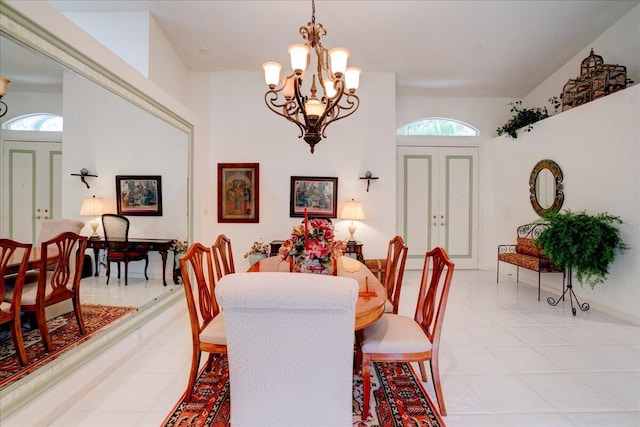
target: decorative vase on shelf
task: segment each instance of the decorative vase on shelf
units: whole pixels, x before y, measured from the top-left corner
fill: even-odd
[[[252,265],[261,260],[268,257],[266,256],[268,255],[261,253],[256,253],[248,256],[249,261],[250,265]]]

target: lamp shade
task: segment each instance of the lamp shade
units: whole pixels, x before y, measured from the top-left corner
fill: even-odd
[[[350,220],[364,220],[365,218],[363,210],[360,202],[352,200],[345,202],[343,207],[340,218]]]
[[[103,198],[97,198],[94,196],[92,197],[84,199],[79,215],[84,216],[100,216],[104,213],[103,208]]]

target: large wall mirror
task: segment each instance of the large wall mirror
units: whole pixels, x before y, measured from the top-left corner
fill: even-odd
[[[538,162],[534,167],[531,173],[529,181],[530,193],[530,199],[533,209],[541,216],[547,213],[554,212],[558,212],[561,208],[564,201],[563,182],[563,175],[561,170],[557,163],[549,159],[545,159]]]
[[[141,237],[176,238],[191,241],[193,226],[191,217],[193,198],[192,178],[193,125],[136,88],[114,75],[6,5],[0,5],[0,74],[12,80],[5,97],[9,110],[3,120],[38,110],[63,114],[65,130],[57,138],[62,144],[62,166],[56,178],[61,179],[60,216],[77,218],[82,199],[95,194],[105,199],[108,211],[115,211],[115,175],[163,175],[163,215],[159,217],[131,217],[131,228]],[[167,270],[169,285],[148,293],[147,300],[136,299],[128,304],[139,308],[113,327],[105,329],[70,352],[0,390],[1,419],[44,389],[70,373],[87,360],[152,318],[171,304],[184,298],[181,286],[172,285],[170,270],[174,259],[169,255]],[[19,240],[27,241],[32,238],[33,230],[21,230],[18,222],[11,223],[6,211],[9,192],[4,179],[0,188],[2,235],[9,237],[20,236]],[[92,179],[90,191],[75,177],[69,175],[81,164],[97,172],[98,178]],[[8,140],[18,145],[34,138],[3,130],[0,136],[0,149]],[[161,259],[157,253],[151,253],[149,271],[161,276]],[[21,66],[41,70],[41,76],[20,73]]]

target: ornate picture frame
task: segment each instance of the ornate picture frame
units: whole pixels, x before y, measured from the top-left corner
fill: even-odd
[[[117,208],[117,213],[121,215],[130,216],[162,216],[162,199],[161,176],[153,175],[116,175],[115,177]]]
[[[290,188],[290,217],[304,217],[304,207],[306,207],[308,216],[332,218],[337,218],[337,212],[338,182],[338,177],[316,177],[292,176]]]
[[[218,176],[218,196],[217,200],[218,218],[218,223],[259,223],[259,163],[218,163],[217,178]]]

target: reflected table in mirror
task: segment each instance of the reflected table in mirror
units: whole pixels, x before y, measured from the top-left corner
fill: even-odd
[[[166,265],[168,252],[172,247],[174,243],[174,239],[162,239],[140,238],[129,238],[128,241],[130,251],[157,251],[160,253],[162,260],[162,275],[163,285],[167,287],[166,276]],[[87,249],[92,248],[94,252],[95,268],[95,276],[99,276],[99,252],[101,249],[106,250],[108,246],[106,240],[102,239],[88,239]]]
[[[355,330],[360,330],[373,323],[383,314],[386,298],[386,292],[384,287],[372,272],[362,263],[354,259],[342,256],[338,258],[336,263],[337,267],[337,275],[343,277],[350,277],[356,279],[359,284],[359,292],[358,299],[356,303],[356,313]],[[290,264],[288,260],[283,260],[281,256],[272,256],[261,260],[252,265],[247,272],[290,272]],[[306,273],[298,273],[292,272],[292,274],[308,274]]]

